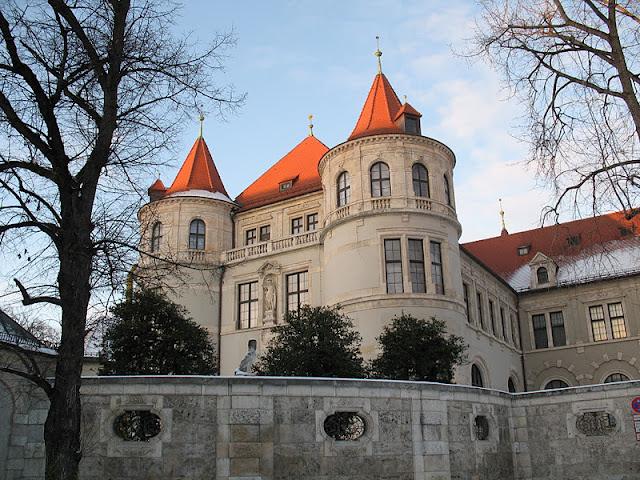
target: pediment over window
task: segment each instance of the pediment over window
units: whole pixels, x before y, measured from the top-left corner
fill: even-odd
[[[531,273],[530,280],[530,288],[534,289],[537,288],[549,287],[557,285],[557,273],[558,267],[555,261],[541,252],[537,252],[529,263]]]

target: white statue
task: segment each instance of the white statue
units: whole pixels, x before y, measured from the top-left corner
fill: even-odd
[[[274,322],[276,314],[276,304],[277,300],[276,289],[273,279],[273,275],[269,275],[264,278],[263,285],[263,294],[264,316],[263,314],[264,323],[270,323]]]
[[[239,376],[253,376],[256,374],[252,371],[252,367],[255,362],[257,358],[257,344],[256,340],[250,340],[248,343],[248,350],[246,354],[242,360],[238,368],[234,371],[234,375]]]

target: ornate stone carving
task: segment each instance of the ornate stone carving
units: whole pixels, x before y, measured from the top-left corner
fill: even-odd
[[[277,296],[278,288],[277,286],[280,269],[280,264],[267,262],[259,270],[262,288],[262,319],[263,325],[272,325],[276,323],[277,315]]]

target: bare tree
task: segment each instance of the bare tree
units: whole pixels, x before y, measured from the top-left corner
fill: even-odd
[[[588,206],[592,214],[611,209],[624,210],[629,219],[640,212],[640,98],[640,4],[635,0],[480,0],[482,14],[477,23],[473,54],[483,56],[501,71],[509,85],[526,103],[528,110],[523,131],[531,146],[530,159],[544,179],[554,186],[557,196],[548,213],[558,214],[560,208]]]
[[[175,5],[154,0],[55,0],[22,2],[7,0],[0,7],[0,246],[18,254],[15,283],[25,305],[47,304],[60,311],[61,335],[53,381],[46,381],[37,365],[25,358],[24,369],[5,369],[32,381],[45,391],[51,403],[44,431],[46,447],[46,479],[76,479],[81,456],[80,429],[81,417],[79,391],[88,314],[92,300],[109,295],[114,285],[120,285],[135,258],[137,209],[145,189],[137,181],[163,160],[162,152],[170,146],[187,112],[193,114],[200,102],[220,112],[237,106],[243,100],[228,87],[217,87],[212,75],[222,67],[223,53],[234,42],[231,34],[217,35],[210,46],[196,47],[194,41],[174,34]]]

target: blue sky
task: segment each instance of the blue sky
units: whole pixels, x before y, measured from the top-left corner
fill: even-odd
[[[247,101],[239,113],[222,121],[212,117],[205,120],[204,134],[229,194],[234,197],[307,134],[307,114],[313,113],[316,136],[330,147],[345,141],[354,126],[376,71],[375,36],[380,34],[384,71],[400,97],[407,95],[410,103],[423,113],[422,132],[449,145],[456,152],[457,162],[454,180],[459,217],[463,226],[463,242],[499,234],[498,198],[503,197],[508,227],[513,232],[539,226],[541,208],[550,197],[549,192],[535,188],[534,172],[524,168],[527,147],[514,138],[523,112],[517,100],[510,99],[498,75],[482,62],[472,62],[454,53],[464,50],[466,40],[472,36],[477,7],[474,2],[408,1],[251,1],[217,2],[202,0],[187,0],[177,23],[179,29],[189,30],[197,41],[206,42],[215,32],[233,28],[237,37],[237,47],[229,51],[225,73],[219,77],[220,83],[232,82],[237,90],[247,92]],[[191,125],[186,125],[175,149],[174,167],[161,171],[162,178],[168,186],[198,133],[197,111]]]

